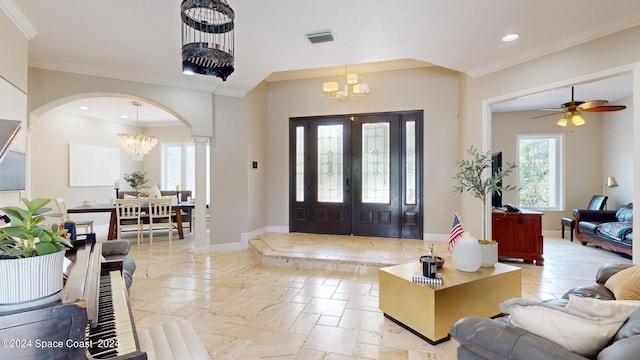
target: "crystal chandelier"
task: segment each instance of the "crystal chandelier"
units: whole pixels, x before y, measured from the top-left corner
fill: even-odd
[[[117,134],[120,146],[128,153],[132,155],[132,159],[136,161],[142,161],[144,156],[149,153],[152,148],[157,144],[157,138],[141,134]],[[132,101],[132,105],[136,106],[136,127],[139,127],[139,108],[142,104],[136,101]]]
[[[225,0],[183,0],[181,6],[182,30],[182,63],[183,73],[188,75],[199,74],[216,76],[225,81],[234,70],[234,23],[235,13]]]
[[[345,64],[346,82],[342,91],[341,89],[340,91],[338,82],[331,81],[323,83],[323,91],[327,94],[329,99],[347,100],[368,95],[370,88],[368,83],[359,83],[358,75],[354,73],[349,73],[346,65]]]

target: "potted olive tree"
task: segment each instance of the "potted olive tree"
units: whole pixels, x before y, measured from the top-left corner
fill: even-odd
[[[53,224],[48,228],[42,224],[46,219],[46,214],[52,209],[45,207],[52,199],[21,199],[27,208],[12,206],[0,208],[10,219],[9,225],[0,228],[0,313],[15,311],[42,305],[57,301],[61,296],[61,292],[63,285],[63,264],[66,249],[72,246],[66,236],[67,230],[58,224]],[[61,216],[59,214],[47,216]]]
[[[492,162],[491,152],[480,153],[473,145],[467,151],[471,158],[469,159],[462,159],[457,161],[458,171],[454,178],[458,182],[453,191],[461,193],[468,192],[482,202],[482,238],[478,240],[481,245],[491,245],[488,247],[483,247],[483,266],[493,266],[497,261],[498,247],[497,241],[488,239],[486,227],[486,211],[487,199],[491,196],[494,191],[499,193],[516,190],[518,187],[514,185],[503,185],[503,180],[516,168],[516,164],[512,162],[507,162],[505,166],[491,174]]]

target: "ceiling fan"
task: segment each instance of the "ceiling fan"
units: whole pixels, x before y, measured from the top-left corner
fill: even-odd
[[[608,100],[594,100],[586,102],[574,100],[574,88],[572,85],[571,90],[571,101],[569,102],[563,103],[559,109],[540,109],[540,110],[561,112],[564,115],[559,119],[556,124],[562,127],[566,127],[570,119],[574,126],[580,126],[585,124],[585,121],[580,114],[580,112],[602,112],[617,111],[626,109],[626,106],[622,105],[608,105]],[[538,118],[553,115],[552,113],[535,117],[533,118]]]

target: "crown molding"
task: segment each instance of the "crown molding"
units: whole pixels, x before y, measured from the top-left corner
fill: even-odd
[[[35,38],[39,33],[33,24],[29,20],[19,7],[11,0],[0,0],[0,9],[6,14],[9,19],[11,19],[18,28],[28,40]]]

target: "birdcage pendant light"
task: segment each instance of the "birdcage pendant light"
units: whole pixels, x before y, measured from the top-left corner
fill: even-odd
[[[118,141],[120,146],[129,154],[131,154],[133,160],[142,161],[144,156],[149,153],[152,148],[157,144],[157,139],[154,137],[142,134],[118,134]],[[139,127],[139,109],[142,105],[140,102],[132,101],[132,105],[136,106],[136,127]]]
[[[183,73],[190,75],[199,74],[216,76],[225,81],[234,70],[234,23],[235,13],[225,0],[183,0],[181,6],[182,30],[182,63]]]

